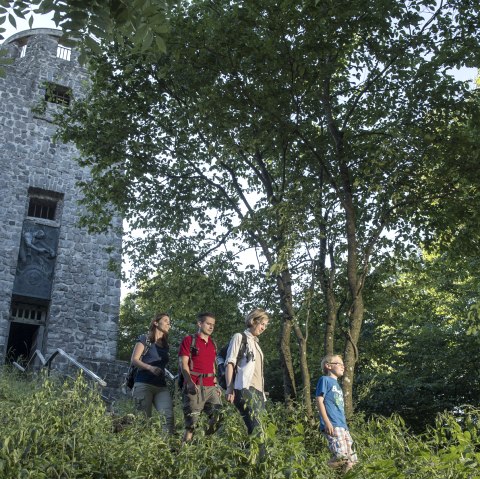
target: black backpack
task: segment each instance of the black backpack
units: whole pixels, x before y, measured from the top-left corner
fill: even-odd
[[[136,375],[138,371],[137,367],[130,363],[129,368],[124,378],[123,387],[124,391],[128,390],[132,390],[134,385]],[[151,342],[148,338],[148,334],[145,334],[144,350],[140,357],[141,362],[146,354],[151,346]],[[143,345],[143,341],[141,341]]]
[[[218,352],[217,357],[217,384],[225,390],[227,388],[225,375],[226,367],[225,363],[229,346],[231,341]],[[232,382],[233,382],[237,371],[238,363],[245,352],[247,347],[247,338],[246,334],[242,331],[242,340],[241,345],[238,352],[232,378]]]

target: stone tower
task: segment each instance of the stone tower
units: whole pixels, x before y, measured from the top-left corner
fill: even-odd
[[[89,173],[75,162],[78,152],[73,145],[56,143],[54,139],[55,127],[52,122],[53,114],[81,96],[88,79],[86,71],[78,64],[76,52],[59,44],[60,32],[53,29],[34,29],[14,34],[1,47],[14,62],[5,68],[6,74],[0,80],[0,361],[5,362],[26,360],[36,348],[47,357],[59,347],[80,361],[98,365],[115,359],[120,297],[120,280],[108,268],[109,260],[120,263],[121,219],[116,219],[115,230],[108,234],[90,234],[77,224],[83,210],[79,204],[80,192],[76,183],[88,178]]]

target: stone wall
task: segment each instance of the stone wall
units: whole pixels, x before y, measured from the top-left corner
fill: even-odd
[[[103,361],[101,360],[91,361],[86,360],[82,363],[106,382],[107,386],[101,389],[103,395],[110,400],[125,399],[123,398],[132,397],[128,390],[126,395],[121,389],[124,378],[129,368],[129,362],[117,360],[113,361]]]
[[[74,99],[80,97],[88,79],[86,71],[78,64],[76,51],[72,51],[70,60],[57,58],[57,49],[60,32],[50,29],[34,29],[11,36],[3,46],[14,60],[13,64],[6,67],[6,76],[0,79],[0,187],[1,194],[0,223],[0,359],[5,357],[11,324],[11,304],[24,223],[28,213],[29,194],[32,190],[54,192],[60,198],[55,219],[27,218],[37,224],[58,231],[58,244],[51,293],[40,342],[42,351],[47,358],[56,348],[61,348],[78,359],[114,360],[116,353],[120,291],[120,280],[108,268],[109,260],[120,263],[121,234],[121,219],[117,217],[115,227],[119,230],[105,234],[91,234],[77,225],[83,208],[77,203],[81,196],[76,182],[88,179],[88,171],[79,167],[75,160],[79,154],[73,145],[56,143],[54,139],[55,128],[51,121],[53,113],[63,106],[45,101],[45,81],[70,88]],[[46,109],[40,113],[34,113],[35,108],[43,104]],[[23,45],[27,45],[24,56],[20,57]],[[113,247],[113,253],[106,253],[106,247]]]

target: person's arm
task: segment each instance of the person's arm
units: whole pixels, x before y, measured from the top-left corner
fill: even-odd
[[[226,386],[226,400],[231,403],[235,402],[234,401],[234,369],[236,365],[237,358],[242,342],[242,334],[236,333],[232,338],[229,345],[225,362],[226,362],[225,374]]]
[[[316,399],[317,407],[320,414],[324,422],[325,426],[325,432],[329,435],[334,435],[334,429],[328,417],[324,402],[324,396],[317,396]]]
[[[157,367],[144,362],[140,359],[145,349],[145,345],[141,342],[137,342],[133,351],[131,359],[131,364],[137,367],[148,371],[157,376],[161,375],[163,372],[162,368]]]
[[[24,238],[26,245],[35,251],[41,253],[48,253],[49,251],[48,249],[35,245],[35,237],[31,235],[27,234],[24,234]]]
[[[179,364],[184,380],[187,390],[191,394],[195,394],[198,390],[197,386],[193,381],[190,372],[190,366],[189,364],[190,360],[189,356],[183,355],[179,357]]]
[[[229,362],[226,367],[225,371],[226,387],[226,400],[231,403],[235,402],[234,401],[234,389],[233,378],[234,366],[232,362]]]

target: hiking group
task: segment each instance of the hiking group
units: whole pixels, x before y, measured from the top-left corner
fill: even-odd
[[[262,412],[265,408],[266,399],[264,381],[264,356],[258,339],[268,326],[269,316],[263,309],[255,308],[245,318],[245,331],[234,334],[228,344],[219,351],[211,336],[215,327],[216,318],[212,312],[203,312],[197,315],[197,332],[184,337],[178,350],[179,384],[181,389],[184,424],[183,443],[191,441],[200,415],[204,412],[208,418],[207,434],[213,434],[221,423],[222,397],[237,408],[246,426],[248,434],[252,435],[258,429]],[[174,433],[173,403],[166,379],[169,357],[168,334],[171,326],[169,313],[157,313],[151,322],[148,332],[137,339],[130,363],[137,368],[132,395],[138,409],[144,412],[147,417],[151,417],[153,406],[164,418],[164,429],[170,433]],[[320,377],[316,390],[316,400],[320,418],[320,430],[326,438],[332,457],[328,463],[331,468],[342,468],[347,472],[358,460],[353,448],[353,442],[348,429],[345,417],[342,390],[338,382],[344,371],[343,359],[338,355],[329,355],[324,358],[321,365],[324,375]]]

